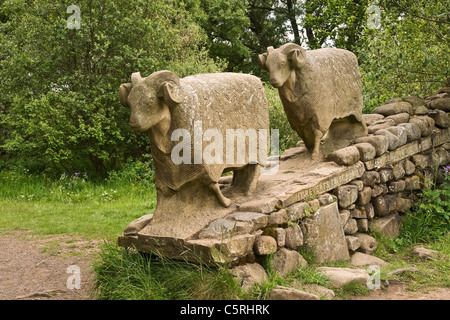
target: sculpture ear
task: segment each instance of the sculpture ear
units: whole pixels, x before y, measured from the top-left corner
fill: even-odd
[[[267,53],[262,53],[264,54],[259,54],[258,56],[259,64],[261,68],[261,69],[266,70],[267,70],[266,62],[267,58]]]
[[[297,69],[301,68],[302,67],[306,64],[306,53],[304,49],[300,48],[301,49],[295,49],[291,50],[288,54],[288,58],[291,62],[293,67]]]
[[[127,108],[130,108],[127,98],[131,90],[132,84],[130,83],[124,83],[126,84],[121,84],[119,88],[119,98],[121,105]]]
[[[163,98],[166,103],[170,106],[172,106],[180,103],[183,99],[180,89],[175,83],[175,85],[169,82],[165,82],[160,88],[158,94],[158,96]]]

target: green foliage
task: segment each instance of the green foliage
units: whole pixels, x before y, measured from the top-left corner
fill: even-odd
[[[128,111],[120,106],[117,95],[119,84],[128,81],[132,72],[139,71],[145,76],[157,70],[168,69],[182,77],[193,73],[218,72],[224,63],[218,65],[205,54],[206,36],[182,3],[177,1],[101,1],[95,0],[80,4],[81,16],[81,29],[68,29],[66,25],[67,13],[67,4],[53,1],[42,0],[31,3],[21,0],[10,0],[3,3],[2,12],[7,18],[0,26],[0,66],[1,126],[5,129],[0,138],[0,146],[3,153],[40,165],[38,171],[43,169],[61,171],[89,170],[102,177],[129,156],[135,158],[149,151],[147,135],[134,135],[128,125]]]

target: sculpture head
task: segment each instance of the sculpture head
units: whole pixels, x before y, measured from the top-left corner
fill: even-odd
[[[157,124],[167,116],[168,106],[176,105],[182,101],[182,95],[180,92],[180,84],[178,76],[169,71],[164,70],[153,73],[146,78],[142,78],[139,72],[131,74],[131,83],[122,84],[119,88],[119,98],[122,105],[127,108],[131,109],[131,113],[129,123],[134,132],[145,132]]]
[[[259,55],[259,63],[262,69],[269,71],[271,84],[276,88],[280,88],[288,79],[293,70],[302,68],[306,63],[306,51],[298,45],[293,43],[287,43],[277,49],[270,47],[267,48],[267,52]]]

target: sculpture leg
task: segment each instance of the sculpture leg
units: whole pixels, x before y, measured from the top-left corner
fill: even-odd
[[[323,134],[321,130],[315,129],[314,132],[314,147],[312,155],[312,159],[315,160],[316,160],[320,159],[320,155],[319,150],[320,152],[320,145],[321,139],[323,136]]]
[[[214,182],[208,185],[208,186],[215,194],[220,204],[225,207],[229,207],[231,204],[231,200],[225,197],[222,193],[218,184]]]

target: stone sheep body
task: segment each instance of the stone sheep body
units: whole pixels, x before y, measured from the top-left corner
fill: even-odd
[[[122,105],[131,109],[130,126],[136,132],[148,131],[154,163],[158,196],[165,197],[169,196],[190,182],[199,181],[213,191],[221,205],[227,207],[232,202],[222,194],[218,184],[219,179],[224,171],[234,171],[233,184],[248,194],[254,191],[260,172],[260,168],[266,160],[268,144],[268,137],[263,141],[258,141],[257,159],[250,161],[248,152],[243,163],[235,161],[228,163],[225,155],[215,155],[224,160],[206,164],[203,158],[200,163],[194,158],[201,152],[200,157],[208,146],[203,135],[208,130],[218,130],[223,140],[216,142],[217,136],[209,137],[211,143],[221,142],[224,151],[231,152],[226,146],[226,130],[251,129],[257,131],[263,129],[269,131],[268,104],[261,81],[255,76],[233,73],[202,74],[180,78],[170,71],[158,71],[142,79],[139,73],[133,73],[131,83],[122,84],[119,89],[119,95]],[[182,141],[180,136],[172,137],[176,129],[182,129],[189,133],[189,141]],[[176,154],[182,154],[186,162],[174,163],[172,151],[178,147]],[[233,153],[237,158],[237,142],[233,147]],[[177,141],[183,142],[185,148],[180,148]],[[200,140],[196,139],[196,135],[200,135]],[[245,143],[248,148],[249,139]],[[196,193],[192,198],[199,197]]]
[[[269,47],[266,53],[259,55],[260,66],[264,69],[269,71],[271,84],[279,90],[279,94],[288,120],[293,130],[296,131],[312,154],[313,159],[318,159],[321,138],[326,134],[334,119],[342,119],[351,116],[362,125],[365,134],[367,134],[367,129],[362,116],[363,103],[361,85],[361,78],[358,63],[355,55],[347,50],[332,48],[328,48],[306,51],[297,44],[288,43],[277,49]]]

